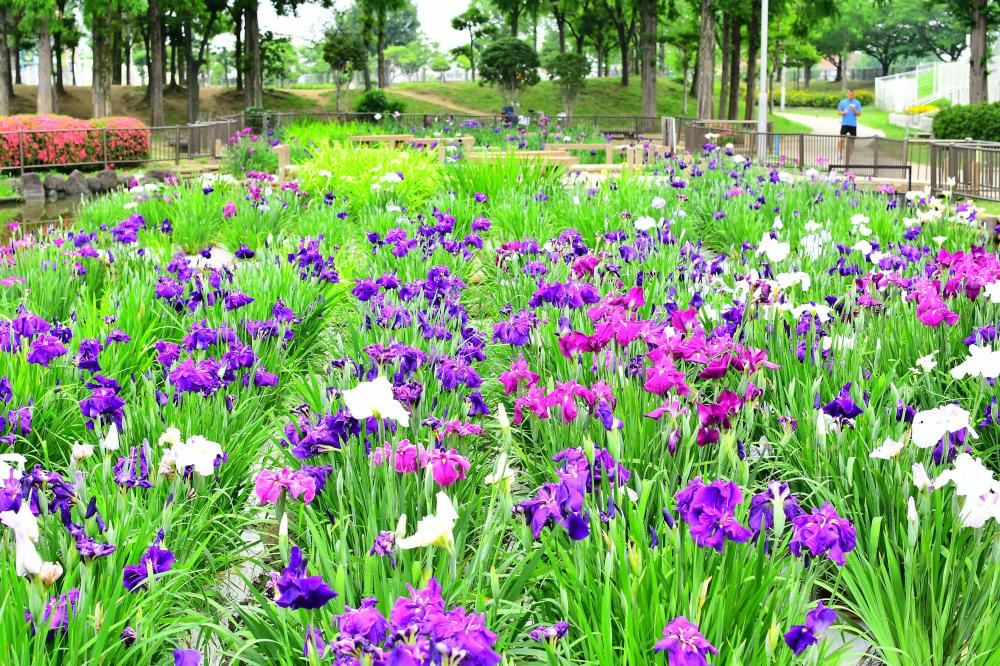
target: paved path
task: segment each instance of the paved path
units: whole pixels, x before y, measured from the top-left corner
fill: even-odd
[[[834,118],[816,115],[793,113],[780,113],[776,114],[795,122],[808,126],[814,134],[839,134],[840,128],[840,117]],[[884,137],[884,133],[859,123],[858,128],[858,137],[870,137],[875,136]]]

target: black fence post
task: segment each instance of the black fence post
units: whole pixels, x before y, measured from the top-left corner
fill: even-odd
[[[23,177],[25,170],[25,156],[23,134],[23,130],[19,130],[18,133],[19,159],[20,172]]]
[[[175,130],[174,151],[175,155],[174,157],[175,165],[179,165],[180,157],[180,131],[181,129],[179,125],[175,125]]]
[[[107,129],[105,127],[100,129],[102,144],[102,154],[104,162],[104,167],[108,168],[109,163],[108,156]]]

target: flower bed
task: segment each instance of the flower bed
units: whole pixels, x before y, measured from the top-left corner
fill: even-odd
[[[0,164],[6,167],[21,167],[27,167],[87,165],[108,162],[137,162],[145,160],[149,154],[151,137],[150,131],[142,122],[130,117],[111,117],[92,121],[60,116],[19,115],[0,118]]]
[[[899,197],[864,191],[848,176],[771,169],[714,146],[613,178],[567,182],[526,162],[435,161],[420,152],[317,144],[298,181],[283,184],[258,170],[184,183],[141,184],[82,205],[72,228],[35,236],[19,232],[0,252],[0,620],[4,633],[0,662],[23,664],[343,664],[451,666],[514,664],[671,664],[780,666],[843,665],[842,633],[858,634],[884,664],[992,666],[1000,653],[999,466],[1000,258],[972,205],[915,191]]]

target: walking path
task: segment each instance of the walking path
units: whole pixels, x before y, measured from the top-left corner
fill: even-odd
[[[480,109],[478,110],[456,104],[444,97],[431,93],[418,93],[412,90],[403,88],[394,87],[388,89],[392,94],[432,104],[457,113],[469,115],[482,115],[484,112]]]
[[[809,127],[813,133],[827,135],[835,135],[840,133],[840,119],[828,117],[793,113],[787,113],[781,112],[777,114],[792,121],[800,123]],[[858,128],[858,137],[872,137],[874,136],[883,137],[885,133],[859,123]]]

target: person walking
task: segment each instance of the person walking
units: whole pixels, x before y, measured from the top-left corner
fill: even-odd
[[[852,137],[851,142],[848,146],[848,153],[853,142],[853,138],[857,136],[857,128],[858,118],[861,114],[862,105],[855,97],[855,93],[854,89],[848,89],[846,97],[839,102],[836,110],[841,117],[841,123],[839,145],[839,150],[840,158],[843,162],[850,155],[845,155],[845,140],[848,135]]]

